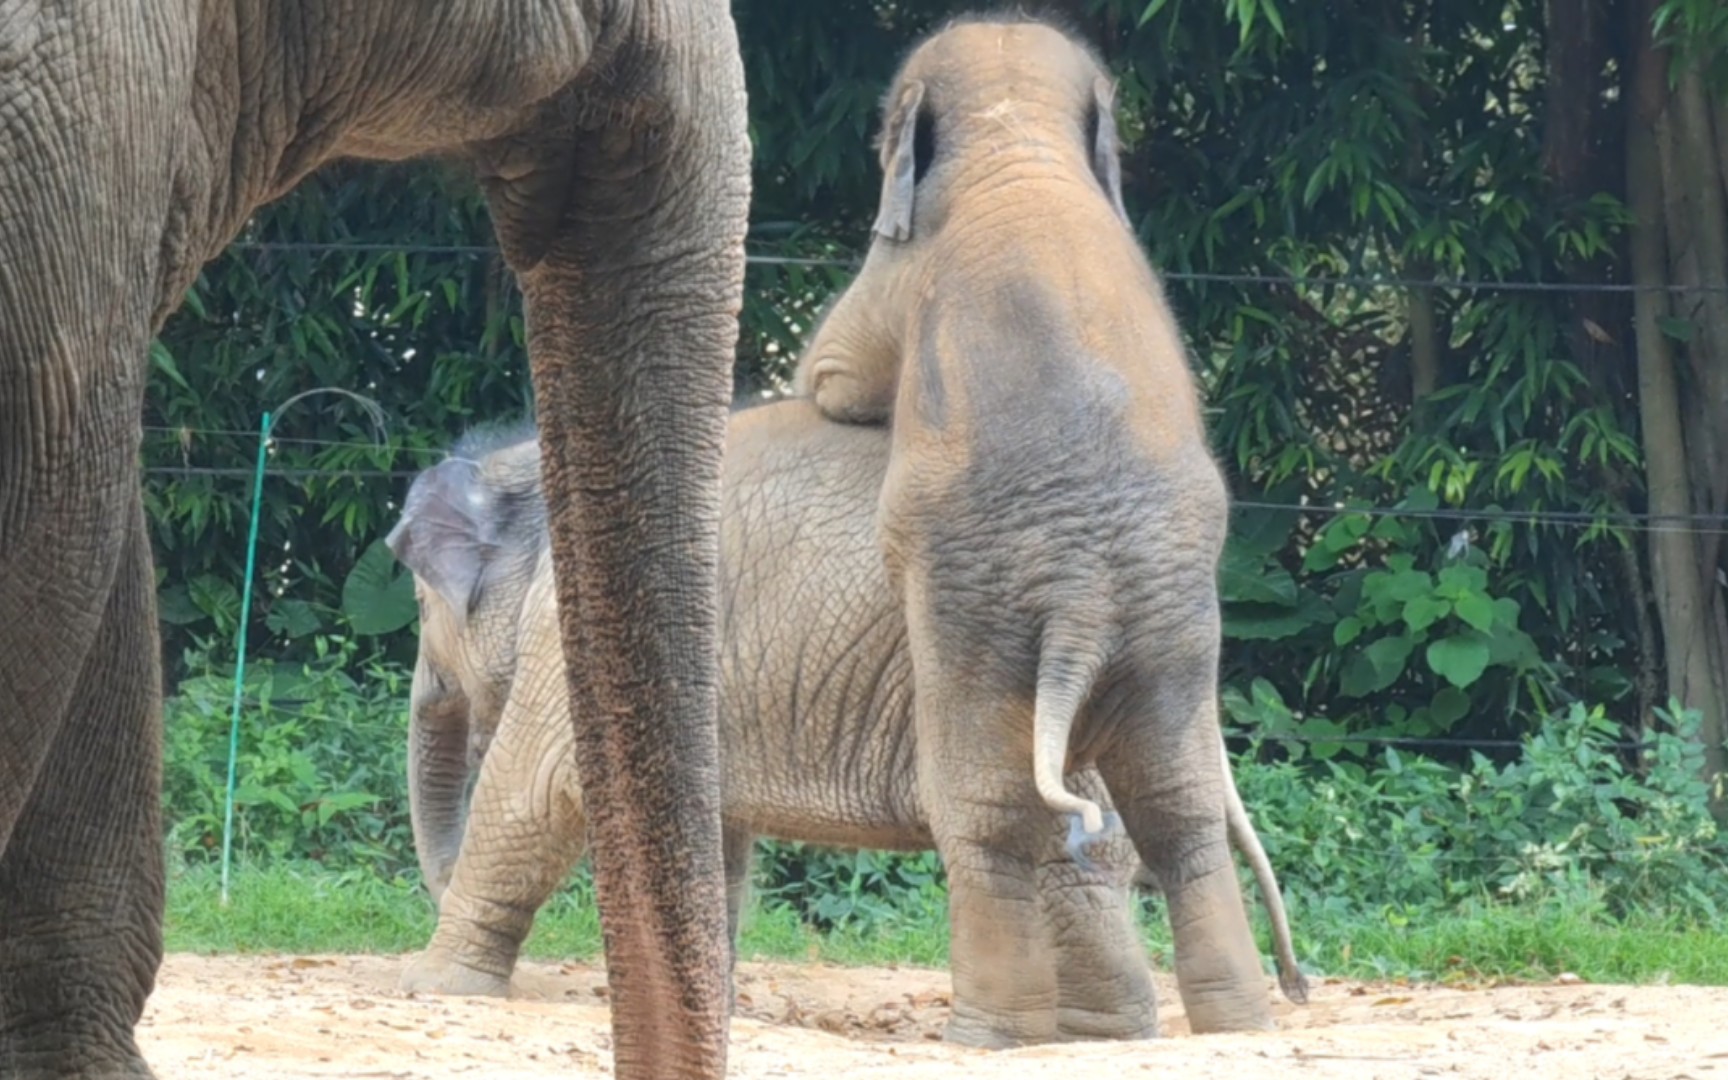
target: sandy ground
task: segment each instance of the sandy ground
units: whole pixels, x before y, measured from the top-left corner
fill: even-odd
[[[1142,1075],[1289,1080],[1293,1077],[1663,1078],[1728,1079],[1728,988],[1591,986],[1575,983],[1472,988],[1323,982],[1301,1008],[1274,994],[1279,1031],[1253,1035],[1191,1036],[1171,979],[1159,978],[1165,1039],[1143,1043],[1072,1044],[990,1052],[951,1047],[936,1041],[947,1012],[949,979],[942,971],[761,963],[740,965],[740,1015],[733,1024],[730,1076],[742,1078],[855,1076],[865,1072],[926,1080],[1066,1079]],[[233,957],[169,956],[138,1035],[146,1055],[162,1078],[401,1078],[603,1076],[611,1069],[602,971],[597,966],[522,963],[510,1000],[405,996],[394,988],[404,958],[365,956]]]

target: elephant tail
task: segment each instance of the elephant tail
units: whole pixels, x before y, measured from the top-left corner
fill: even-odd
[[[1271,921],[1280,986],[1286,998],[1298,1005],[1308,1001],[1308,984],[1296,958],[1287,916],[1276,875],[1253,827],[1235,784],[1228,754],[1221,738],[1220,749],[1223,758],[1227,827],[1230,840],[1249,862],[1258,884]]]
[[[1073,793],[1064,784],[1070,734],[1075,717],[1090,694],[1092,686],[1105,659],[1095,634],[1065,629],[1058,622],[1046,628],[1039,664],[1034,715],[1034,777],[1039,797],[1054,811],[1071,817],[1070,846],[1076,850],[1084,838],[1096,838],[1106,827],[1105,815],[1097,803]]]

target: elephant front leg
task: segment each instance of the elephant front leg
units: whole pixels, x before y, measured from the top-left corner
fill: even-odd
[[[1214,684],[1205,676],[1215,669],[1201,663],[1198,674],[1179,670],[1163,677],[1150,711],[1129,722],[1100,756],[1098,766],[1140,855],[1165,894],[1174,940],[1176,976],[1191,1030],[1196,1033],[1271,1030],[1273,1023],[1267,982],[1252,934],[1227,838]]]
[[[1078,863],[1068,854],[1068,828],[1061,820],[1050,827],[1037,870],[1043,921],[1051,938],[1057,985],[1057,1027],[1059,1040],[1151,1039],[1159,1035],[1155,989],[1143,945],[1135,927],[1126,882],[1137,860],[1131,840],[1118,832],[1093,845],[1098,850],[1091,866]],[[1099,775],[1090,768],[1069,778],[1072,791],[1107,808],[1111,805]]]
[[[160,963],[164,888],[160,798],[160,684],[151,562],[141,503],[134,487],[110,512],[125,534],[113,583],[94,638],[71,685],[72,696],[14,822],[8,839],[0,833],[0,1076],[22,1080],[55,1077],[150,1077],[132,1035]],[[0,725],[26,718],[29,702],[10,698],[8,688],[19,685],[5,666],[32,637],[49,649],[72,647],[52,604],[40,604],[29,613],[10,612],[0,627]],[[88,571],[90,555],[69,553],[56,570],[39,561],[29,564],[49,582]],[[44,529],[22,554],[35,555],[60,543]],[[126,465],[115,462],[116,476],[127,477]]]

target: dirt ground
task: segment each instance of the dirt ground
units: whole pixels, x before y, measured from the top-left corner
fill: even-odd
[[[1298,1077],[1662,1078],[1728,1079],[1728,988],[1592,986],[1566,979],[1554,985],[1470,988],[1323,982],[1301,1008],[1273,993],[1279,1031],[1264,1034],[1191,1036],[1171,979],[1158,980],[1165,1039],[1150,1042],[1057,1045],[991,1053],[947,1046],[937,1041],[947,1011],[949,979],[942,971],[758,963],[740,965],[740,1015],[733,1023],[730,1075],[736,1078],[890,1076],[938,1080],[1071,1079],[1116,1074],[1282,1080]],[[608,1020],[600,967],[523,962],[510,1000],[417,997],[394,989],[404,958],[368,956],[220,957],[173,955],[166,960],[138,1036],[147,1058],[163,1078],[501,1078],[603,1076],[610,1070]]]

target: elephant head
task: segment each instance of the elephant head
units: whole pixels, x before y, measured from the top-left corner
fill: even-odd
[[[954,230],[957,217],[997,216],[996,228],[1035,223],[1043,204],[1092,198],[1108,205],[1117,224],[1125,226],[1113,84],[1095,53],[1075,39],[1043,24],[992,17],[962,17],[921,44],[907,59],[886,93],[877,145],[883,181],[870,249],[857,277],[820,318],[795,372],[794,387],[833,419],[856,423],[882,423],[891,412],[902,354],[909,350],[904,316],[926,297],[931,274],[966,275],[969,262],[992,257],[985,236],[963,251]],[[1018,36],[1013,48],[1001,46],[1002,31]]]
[[[461,844],[463,796],[469,777],[477,772],[507,702],[516,667],[518,631],[523,600],[538,568],[549,556],[545,502],[541,486],[539,449],[533,428],[471,435],[459,442],[449,458],[418,475],[409,488],[400,518],[385,540],[392,552],[412,573],[420,611],[419,651],[412,685],[409,748],[409,790],[414,837],[425,881],[435,900],[442,897]]]

